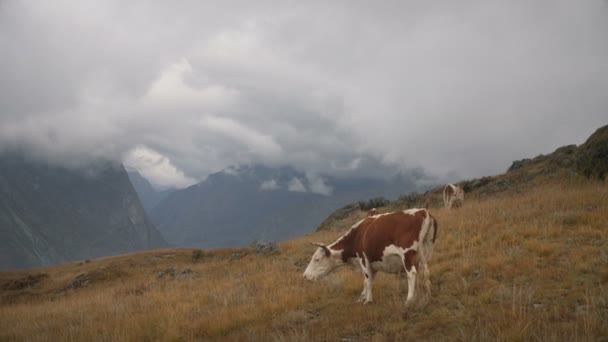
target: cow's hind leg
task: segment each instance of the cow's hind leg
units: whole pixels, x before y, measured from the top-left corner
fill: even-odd
[[[424,285],[427,295],[430,295],[431,289],[430,275],[430,271],[428,265],[426,263],[422,265],[423,271],[423,277]]]
[[[408,281],[408,292],[406,300],[406,305],[410,303],[413,299],[415,294],[416,281],[417,271],[416,266],[417,262],[417,251],[410,250],[404,254],[403,258],[403,262],[405,270],[407,275]]]

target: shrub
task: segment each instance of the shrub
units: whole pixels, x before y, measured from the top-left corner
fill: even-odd
[[[376,197],[367,201],[367,202],[363,201],[359,201],[358,203],[361,210],[365,211],[369,210],[373,208],[377,208],[386,206],[391,202],[383,197]]]
[[[192,261],[197,262],[199,262],[203,260],[205,256],[203,250],[197,250],[199,249],[192,251]]]
[[[590,136],[586,142],[579,147],[579,153],[577,161],[577,169],[585,176],[589,178],[595,178],[603,180],[608,172],[608,125],[607,125],[600,128]]]

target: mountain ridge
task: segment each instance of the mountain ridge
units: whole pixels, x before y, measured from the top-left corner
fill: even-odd
[[[122,164],[106,161],[81,169],[69,169],[24,159],[17,155],[4,154],[0,159],[0,268],[32,267],[74,260],[91,258],[150,248],[166,246],[166,242],[147,217],[133,188]]]

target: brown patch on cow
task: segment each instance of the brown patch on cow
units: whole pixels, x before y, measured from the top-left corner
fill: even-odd
[[[411,215],[400,211],[388,214],[372,219],[366,219],[356,228],[352,229],[344,236],[334,244],[331,248],[335,250],[343,250],[342,258],[345,263],[349,259],[365,253],[369,262],[381,261],[385,247],[392,244],[405,249],[411,247],[418,239],[423,222],[427,214],[425,210],[421,210]]]
[[[418,265],[417,260],[417,252],[413,250],[409,250],[411,251],[406,252],[404,256],[405,268],[406,271],[409,272],[411,271],[413,266]]]

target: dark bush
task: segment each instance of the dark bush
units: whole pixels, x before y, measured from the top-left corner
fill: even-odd
[[[399,197],[398,202],[403,205],[404,208],[412,208],[419,207],[423,204],[420,203],[421,199],[420,195],[416,193],[409,193],[411,194],[404,195]]]
[[[194,250],[192,253],[192,261],[197,262],[199,262],[203,260],[205,256],[204,251],[202,250]]]
[[[365,211],[369,210],[373,208],[378,208],[387,206],[387,205],[391,202],[383,197],[376,197],[367,201],[367,202],[363,201],[359,201],[358,203],[361,210]]]
[[[579,147],[577,162],[577,168],[580,173],[589,178],[596,178],[602,180],[605,178],[608,173],[608,125],[607,125],[600,128],[593,133],[584,144]]]

